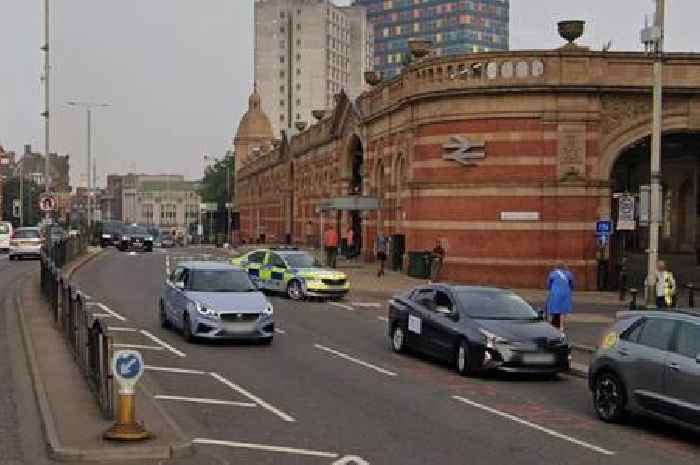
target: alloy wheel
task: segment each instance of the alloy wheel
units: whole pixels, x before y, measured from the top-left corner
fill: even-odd
[[[403,329],[401,326],[397,325],[394,329],[392,337],[392,347],[395,352],[400,353],[404,351],[404,343],[405,337]]]
[[[607,374],[602,374],[596,383],[594,393],[594,405],[597,415],[604,421],[613,422],[619,420],[623,414],[624,404],[624,400],[621,386],[619,382],[613,375]]]
[[[303,297],[303,290],[301,284],[298,280],[294,280],[289,283],[287,291],[289,298],[293,300],[301,300]]]

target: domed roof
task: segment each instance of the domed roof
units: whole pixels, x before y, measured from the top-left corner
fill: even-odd
[[[274,136],[271,123],[269,119],[262,109],[261,104],[261,98],[257,90],[256,85],[253,92],[249,98],[249,106],[248,110],[241,119],[237,130],[236,139],[272,139]]]

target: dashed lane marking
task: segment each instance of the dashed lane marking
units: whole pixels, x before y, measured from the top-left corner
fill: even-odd
[[[339,453],[318,451],[281,446],[277,446],[228,441],[217,440],[202,438],[194,438],[192,442],[195,444],[206,445],[215,445],[234,448],[240,448],[292,454],[335,459],[339,457]]]
[[[354,310],[354,308],[350,305],[343,304],[336,302],[329,302],[329,305],[336,306],[334,307],[342,308],[346,310]]]
[[[611,456],[616,454],[611,451],[577,439],[550,429],[528,421],[516,416],[470,400],[460,396],[453,396],[453,399],[463,403],[520,424],[560,439],[594,451],[601,454]]]
[[[145,370],[161,372],[166,372],[184,374],[189,374],[202,375],[206,374],[206,372],[198,370],[187,369],[170,367],[162,367],[145,365],[144,368]]]
[[[150,350],[160,351],[164,350],[163,347],[157,346],[152,346],[136,344],[124,344],[116,343],[111,345],[113,346],[111,347],[118,348],[126,348],[133,349]]]
[[[373,370],[388,376],[397,376],[396,373],[385,369],[370,363],[336,350],[319,344],[315,344],[314,347],[332,354],[336,356],[344,359]]]
[[[126,321],[125,317],[112,310],[105,305],[105,304],[99,302],[94,304],[106,313],[117,319],[121,321]]]
[[[136,328],[126,327],[113,327],[111,326],[107,328],[109,331],[120,332],[136,332],[140,331]]]
[[[165,349],[178,356],[182,358],[186,357],[185,353],[179,350],[160,339],[148,331],[144,330],[140,330],[140,333],[150,339],[154,342],[158,344]]]
[[[257,407],[257,404],[253,403],[240,402],[205,398],[197,398],[180,396],[164,395],[155,395],[154,398],[158,400],[165,400],[185,402],[203,404],[222,405],[240,407],[253,408]]]
[[[285,413],[244,389],[240,386],[222,376],[217,373],[212,372],[210,375],[222,383],[251,400],[263,408],[276,415],[286,422],[295,422],[295,419],[291,416]]]
[[[383,304],[372,302],[352,302],[352,306],[362,308],[381,308]]]
[[[286,334],[286,331],[278,328],[275,328],[275,333],[280,334]]]

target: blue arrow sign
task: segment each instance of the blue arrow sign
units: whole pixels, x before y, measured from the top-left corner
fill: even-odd
[[[141,361],[139,357],[132,353],[118,355],[115,363],[116,373],[117,376],[125,380],[129,380],[134,379],[140,376],[142,369]]]

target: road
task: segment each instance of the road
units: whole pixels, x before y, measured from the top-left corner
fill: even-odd
[[[319,464],[368,463],[385,465],[466,464],[474,465],[551,463],[556,464],[697,464],[700,457],[699,437],[642,418],[622,427],[603,424],[594,417],[585,381],[565,375],[556,380],[509,377],[461,378],[448,367],[422,357],[395,355],[388,347],[384,304],[353,293],[342,303],[296,302],[273,296],[278,332],[273,345],[186,343],[178,333],[158,327],[156,304],[165,274],[166,253],[130,255],[110,250],[83,268],[77,276],[78,285],[113,314],[113,325],[132,335],[134,344],[143,345],[149,383],[178,424],[196,440],[198,451],[214,463],[297,464]],[[192,255],[197,252],[177,249],[167,253]]]

